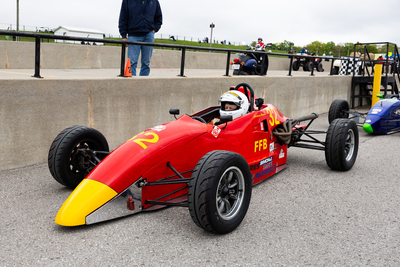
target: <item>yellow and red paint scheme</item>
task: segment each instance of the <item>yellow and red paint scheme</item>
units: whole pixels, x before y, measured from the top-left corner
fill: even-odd
[[[279,143],[277,139],[272,133],[273,128],[282,123],[288,119],[274,105],[264,104],[259,110],[253,111],[232,121],[220,125],[206,124],[194,119],[187,115],[183,115],[176,120],[147,130],[133,137],[121,145],[100,162],[95,168],[77,187],[59,210],[55,222],[60,225],[69,226],[88,224],[122,216],[114,215],[88,221],[88,216],[95,213],[109,202],[113,201],[125,194],[128,188],[136,187],[139,180],[147,183],[177,179],[177,174],[166,164],[168,163],[185,178],[190,178],[192,171],[203,155],[214,150],[226,150],[236,152],[245,158],[251,170],[253,184],[257,184],[283,169],[286,165],[287,155],[287,145]],[[161,201],[172,201],[187,198],[188,187],[184,184],[169,184],[141,186],[134,206],[135,212],[159,208],[163,205],[151,204],[152,200]],[[191,115],[200,116],[219,107],[210,107]]]

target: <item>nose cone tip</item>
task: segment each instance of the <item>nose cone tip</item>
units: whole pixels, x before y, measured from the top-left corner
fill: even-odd
[[[117,195],[116,191],[106,185],[96,181],[88,179],[84,179],[76,188],[64,203],[60,209],[55,219],[55,223],[64,226],[75,226],[82,225],[86,224],[86,216],[90,214],[97,209],[102,206],[110,200]]]
[[[363,129],[365,132],[370,134],[373,133],[373,130],[372,126],[368,123],[364,123],[363,125]]]
[[[59,225],[66,226],[75,226],[84,225],[85,223],[85,216],[78,216],[80,215],[75,213],[69,208],[65,209],[67,208],[62,207],[57,214],[56,218],[55,219],[55,223]]]

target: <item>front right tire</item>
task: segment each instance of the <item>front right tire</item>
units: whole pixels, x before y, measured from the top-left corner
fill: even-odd
[[[48,166],[53,178],[61,184],[74,189],[90,172],[95,166],[96,161],[92,159],[90,155],[83,150],[90,149],[94,151],[98,151],[109,152],[109,147],[106,139],[98,130],[84,126],[72,126],[63,130],[54,140],[49,150],[48,159]],[[96,157],[103,159],[107,154],[100,154]]]

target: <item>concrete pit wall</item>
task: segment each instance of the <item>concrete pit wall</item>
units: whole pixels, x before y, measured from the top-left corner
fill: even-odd
[[[218,97],[230,87],[242,82],[249,83],[255,90],[255,94],[278,107],[283,114],[290,117],[302,116],[314,112],[318,113],[327,112],[333,99],[349,99],[351,78],[346,76],[302,77],[243,76],[237,77],[208,77],[195,78],[156,78],[150,77],[130,79],[113,78],[85,79],[37,79],[33,78],[23,79],[2,79],[0,85],[0,170],[8,169],[46,162],[50,145],[59,132],[72,125],[86,125],[100,130],[109,141],[110,149],[114,149],[120,144],[141,131],[175,119],[168,112],[170,108],[179,108],[182,114],[194,112],[217,103]],[[41,69],[99,69],[120,68],[121,48],[115,47],[41,43]],[[0,41],[0,69],[34,69],[34,43]],[[202,52],[187,52],[185,69],[226,69],[226,54]],[[152,67],[163,68],[180,68],[181,60],[181,51],[156,49],[151,62]],[[269,70],[288,70],[289,62],[287,58],[270,58]],[[324,62],[327,71],[330,62]]]
[[[349,99],[351,77],[342,76],[310,77],[245,77],[175,78],[162,79],[155,78],[83,80],[50,80],[42,79],[16,80],[2,80],[0,88],[0,170],[15,168],[47,161],[48,150],[53,140],[64,128],[74,125],[84,125],[96,128],[104,134],[113,150],[119,145],[141,131],[175,119],[168,112],[170,108],[179,108],[182,114],[191,113],[212,105],[217,105],[219,96],[231,86],[243,82],[249,83],[255,90],[256,96],[264,98],[266,103],[273,103],[285,116],[294,117],[305,115],[314,112],[319,113],[326,112],[334,99]]]

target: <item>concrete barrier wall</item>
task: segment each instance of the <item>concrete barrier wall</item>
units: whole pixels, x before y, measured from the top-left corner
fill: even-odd
[[[148,77],[132,79],[66,80],[47,79],[1,80],[0,89],[0,170],[15,168],[33,164],[46,162],[48,150],[52,141],[61,130],[72,125],[86,125],[100,130],[107,138],[112,149],[141,131],[175,119],[168,112],[170,108],[179,108],[182,114],[195,112],[211,105],[217,105],[219,96],[231,86],[243,82],[249,83],[255,90],[256,96],[264,98],[266,103],[273,103],[285,116],[294,117],[305,115],[314,112],[318,113],[327,112],[333,99],[349,99],[351,78],[346,76],[302,77],[276,77],[242,76],[238,77],[172,78],[165,79]]]
[[[256,95],[264,98],[266,103],[271,103],[278,107],[283,114],[290,117],[295,117],[315,112],[319,113],[326,112],[334,98],[349,99],[351,81],[351,77],[339,76],[312,77],[308,76],[298,77],[243,76],[227,77],[181,78],[156,78],[150,77],[130,79],[79,79],[75,80],[65,79],[2,79],[0,85],[0,170],[15,168],[27,165],[46,162],[48,150],[52,141],[61,130],[72,125],[86,125],[100,130],[108,140],[112,150],[120,144],[143,130],[172,120],[174,116],[167,114],[170,108],[181,108],[181,114],[194,112],[211,105],[217,105],[218,97],[231,86],[244,82],[249,83],[255,90]],[[121,48],[115,47],[41,43],[41,69],[83,69],[120,68]],[[34,69],[34,43],[0,41],[0,69]],[[226,69],[226,54],[202,52],[187,52],[185,69]],[[150,65],[154,68],[180,68],[181,60],[181,51],[156,49]],[[270,58],[269,70],[288,70],[290,61],[286,58]],[[325,69],[329,69],[329,63],[324,61]]]
[[[79,69],[120,68],[121,52],[121,47],[109,46],[106,45],[102,46],[45,43],[41,43],[41,68],[46,69]],[[23,42],[0,41],[0,69],[34,69],[35,47],[35,43]],[[185,59],[185,68],[190,69],[226,69],[227,54],[223,53],[197,52],[187,51]],[[151,67],[156,68],[180,68],[182,51],[172,50],[154,49],[153,56],[151,62]],[[269,57],[269,70],[288,70],[290,62],[288,58]],[[329,70],[330,66],[329,62],[323,62],[325,70]],[[237,56],[233,53],[231,60]]]

